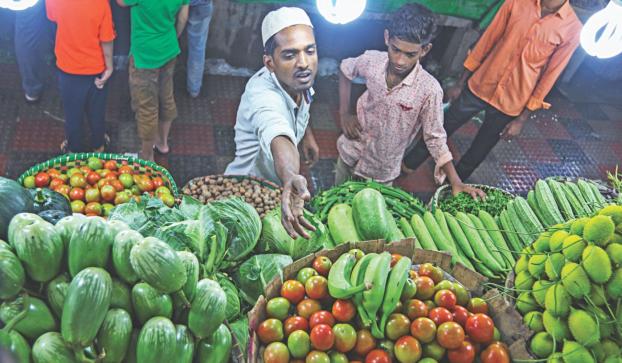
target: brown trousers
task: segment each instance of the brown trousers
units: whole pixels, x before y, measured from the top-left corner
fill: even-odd
[[[138,134],[142,141],[148,141],[155,140],[158,133],[158,122],[171,122],[176,119],[178,115],[174,97],[173,77],[176,59],[171,60],[160,68],[150,69],[136,69],[133,57],[130,57],[129,80],[132,107],[137,122]]]

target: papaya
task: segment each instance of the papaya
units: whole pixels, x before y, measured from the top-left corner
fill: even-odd
[[[69,285],[70,281],[66,274],[61,274],[52,280],[47,284],[46,293],[47,299],[49,306],[57,318],[61,318],[62,314],[62,310]]]
[[[44,221],[38,221],[24,227],[14,232],[14,238],[13,245],[15,253],[23,265],[28,277],[37,282],[46,282],[51,280],[59,273],[63,256],[63,244],[53,225]]]
[[[573,262],[578,262],[584,249],[586,244],[582,237],[574,235],[571,235],[564,239],[563,244],[563,248],[562,252],[566,259]]]
[[[514,271],[516,275],[524,271],[527,271],[529,258],[525,255],[521,255],[518,259],[514,268]]]
[[[601,347],[606,357],[615,356],[621,356],[622,352],[618,344],[613,341],[614,340],[608,339],[604,339],[601,343]]]
[[[562,283],[566,289],[567,293],[571,295],[574,298],[581,298],[590,293],[590,281],[585,271],[582,266],[573,262],[569,262],[562,268],[561,275]]]
[[[561,253],[553,253],[549,255],[545,264],[545,272],[548,279],[554,281],[559,280],[561,271],[566,261],[564,255]]]
[[[18,332],[31,341],[35,340],[44,333],[57,330],[58,326],[57,322],[49,308],[43,300],[30,296],[19,296],[10,301],[6,301],[0,305],[0,320],[7,325],[10,321],[24,310],[26,304],[28,311],[23,319],[16,323],[13,329]]]
[[[178,251],[177,253],[185,267],[186,271],[187,280],[182,289],[185,295],[188,300],[192,300],[196,292],[196,286],[199,280],[199,275],[200,269],[199,262],[196,256],[192,253],[185,251]]]
[[[198,352],[198,362],[222,363],[226,363],[230,360],[232,345],[232,336],[230,331],[225,324],[221,324],[211,337],[203,340],[199,343]]]
[[[65,342],[60,333],[51,331],[53,332],[48,332],[40,336],[35,342],[32,348],[32,357],[34,362],[39,363],[57,363],[61,362],[66,363],[77,363],[74,352],[69,345]]]
[[[614,234],[615,228],[614,222],[610,216],[602,215],[598,215],[591,218],[586,224],[584,228],[583,234],[583,238],[588,241],[600,246],[604,246],[610,241]]]
[[[577,342],[584,346],[589,347],[600,341],[600,331],[596,319],[590,314],[583,310],[571,308],[570,314],[568,318],[568,324],[571,334]]]
[[[104,219],[99,217],[89,217],[79,228],[77,231],[72,234],[69,245],[67,257],[68,261],[69,272],[71,276],[75,276],[83,269],[89,267],[95,267],[104,268],[107,266],[112,246],[112,240],[110,232]]]
[[[176,351],[176,330],[174,325],[169,319],[162,317],[153,317],[143,326],[138,336],[136,358],[137,362],[164,363],[177,362]]]
[[[154,237],[147,237],[135,244],[130,251],[130,258],[131,266],[140,278],[156,289],[164,293],[169,293],[176,292],[182,289],[187,280],[186,271],[184,264],[175,251],[169,245]]]
[[[558,283],[550,287],[547,291],[545,298],[545,306],[546,310],[556,317],[566,317],[570,312],[569,308],[571,304],[571,297],[568,293],[565,288],[562,284]]]
[[[542,315],[543,324],[545,331],[551,335],[557,342],[561,342],[564,339],[570,338],[570,332],[566,321],[562,318],[558,318],[552,315],[549,311],[545,310]]]
[[[192,363],[195,349],[195,343],[194,338],[192,334],[188,328],[184,325],[176,325],[176,357],[178,363]]]
[[[588,306],[587,311],[593,316],[597,323],[600,330],[600,338],[605,339],[611,337],[614,332],[616,328],[616,321],[611,317],[602,309],[596,306]]]
[[[139,232],[131,230],[125,230],[118,233],[113,241],[112,250],[112,261],[115,271],[120,278],[129,284],[134,284],[140,279],[130,264],[130,253],[133,246],[144,238]]]
[[[172,317],[173,309],[173,302],[171,297],[167,294],[161,292],[146,283],[137,283],[132,289],[132,301],[136,316],[141,324],[145,324],[150,318],[157,316],[165,317],[169,319]]]
[[[606,295],[604,287],[601,285],[596,284],[592,284],[591,286],[591,290],[589,296],[589,301],[595,305],[598,306],[604,306],[606,303]]]
[[[192,332],[197,338],[202,339],[211,336],[225,320],[225,312],[227,300],[225,292],[215,280],[203,279],[197,285],[197,290],[190,309],[188,317],[188,326]]]
[[[112,290],[111,297],[110,308],[117,308],[122,309],[126,311],[130,314],[133,314],[131,295],[130,291],[128,286],[124,284],[121,280],[117,279],[112,279]]]
[[[107,313],[97,335],[97,346],[99,351],[106,352],[101,363],[121,363],[125,358],[130,344],[133,326],[131,317],[129,313],[122,309],[110,309]]]
[[[622,205],[608,205],[599,211],[599,215],[607,216],[611,217],[613,222],[616,226],[622,224]]]
[[[79,229],[81,225],[87,221],[87,217],[82,214],[74,214],[69,216],[64,217],[56,223],[54,227],[58,233],[63,243],[65,251],[67,251],[69,247],[69,243],[72,236],[75,231]]]
[[[7,300],[13,298],[21,291],[26,279],[26,275],[23,267],[17,256],[11,251],[7,249],[0,249],[0,300]]]
[[[542,235],[532,244],[536,253],[541,253],[545,252],[550,251],[550,238]]]
[[[562,353],[564,357],[564,363],[596,363],[594,358],[586,348],[577,342],[573,341],[566,340],[564,343]]]
[[[606,251],[600,247],[592,245],[585,247],[582,256],[582,265],[588,276],[594,283],[601,284],[607,282],[610,278],[612,274],[612,264]]]

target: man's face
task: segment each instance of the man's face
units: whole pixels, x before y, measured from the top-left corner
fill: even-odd
[[[282,30],[275,35],[276,44],[276,48],[272,55],[264,55],[264,63],[269,70],[275,73],[276,77],[289,94],[298,94],[309,89],[313,86],[317,71],[318,58],[314,34],[311,27],[304,25],[295,25]]]
[[[549,13],[553,13],[559,10],[559,8],[568,0],[542,0],[541,3],[541,7],[544,12]]]
[[[422,46],[419,44],[406,41],[394,37],[390,37],[388,31],[385,29],[385,43],[388,49],[389,63],[389,71],[393,74],[400,76],[404,76],[408,75],[419,61],[428,53],[431,48],[432,44]]]

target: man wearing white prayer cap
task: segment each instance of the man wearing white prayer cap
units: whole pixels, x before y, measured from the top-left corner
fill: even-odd
[[[281,205],[282,223],[289,234],[294,238],[298,236],[308,237],[303,226],[309,230],[315,230],[303,216],[304,202],[310,198],[306,180],[300,173],[300,157],[297,146],[302,141],[302,149],[306,164],[311,166],[319,159],[319,148],[309,127],[309,109],[313,94],[312,88],[317,71],[318,59],[312,23],[303,9],[292,7],[282,7],[267,14],[262,22],[262,37],[264,48],[263,67],[248,81],[238,109],[235,128],[236,155],[224,173],[228,175],[250,175],[270,180],[283,186]]]

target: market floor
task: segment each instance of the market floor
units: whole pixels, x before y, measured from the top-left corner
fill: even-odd
[[[549,99],[553,105],[552,109],[536,113],[523,132],[520,138],[511,142],[500,142],[486,160],[476,171],[468,182],[498,186],[512,192],[523,193],[532,187],[536,179],[555,175],[605,178],[607,171],[622,163],[622,109],[594,104],[571,104],[555,91]],[[246,82],[246,78],[206,76],[204,89],[198,99],[191,99],[184,90],[185,80],[181,71],[176,75],[176,98],[180,116],[173,126],[170,139],[171,153],[165,157],[160,157],[156,160],[170,170],[178,185],[182,186],[193,177],[221,173],[234,156],[234,125],[237,106]],[[21,90],[19,74],[15,63],[0,64],[0,175],[16,178],[34,164],[56,156],[64,136],[62,106],[56,86],[54,73],[51,68],[46,90],[40,103],[33,106],[25,104]],[[337,81],[331,78],[318,80],[316,84],[316,98],[311,110],[311,122],[321,150],[321,161],[309,170],[304,170],[314,191],[330,187],[334,177],[334,166],[337,155],[336,142],[339,132],[337,122]],[[126,72],[116,72],[111,80],[107,116],[107,128],[112,140],[111,152],[137,152],[139,142],[130,106]],[[413,174],[399,179],[397,184],[427,200],[435,189],[432,163],[428,162]],[[478,127],[474,120],[463,127],[450,139],[450,146],[456,158],[466,151]]]

